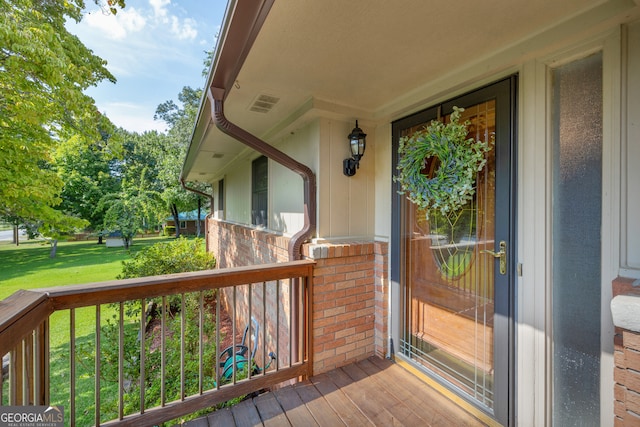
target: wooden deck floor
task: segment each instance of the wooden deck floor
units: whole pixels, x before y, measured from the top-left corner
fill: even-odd
[[[484,424],[411,374],[401,367],[387,360],[374,357],[313,377],[309,380],[246,400],[230,408],[226,408],[206,417],[191,421],[184,425],[191,427],[226,426],[330,426],[484,426]]]

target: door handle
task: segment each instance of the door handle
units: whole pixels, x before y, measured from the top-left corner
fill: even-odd
[[[505,241],[500,241],[499,246],[501,251],[497,252],[486,249],[481,251],[481,253],[485,253],[489,254],[495,258],[499,258],[499,268],[500,274],[505,275],[507,271],[507,252],[506,254],[507,245]]]

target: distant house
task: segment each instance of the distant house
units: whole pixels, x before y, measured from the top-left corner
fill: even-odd
[[[179,213],[179,226],[181,234],[193,235],[197,235],[199,230],[201,234],[204,230],[204,221],[207,215],[206,211],[202,209],[198,218],[198,211],[194,210],[189,212],[185,212]],[[164,228],[173,227],[172,234],[175,234],[176,225],[175,220],[172,216],[166,218]],[[198,222],[200,223],[200,227],[198,227]]]

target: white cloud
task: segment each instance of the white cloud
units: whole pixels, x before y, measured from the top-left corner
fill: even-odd
[[[220,28],[212,25],[220,20],[224,11],[215,0],[213,9],[206,1],[132,0],[125,9],[119,10],[116,16],[104,13],[98,8],[90,7],[96,11],[85,14],[80,22],[69,21],[66,26],[84,42],[95,54],[108,62],[107,68],[118,79],[117,84],[103,82],[87,90],[87,94],[95,99],[98,109],[103,112],[118,126],[133,131],[141,132],[149,130],[167,131],[165,122],[152,120],[155,110],[160,103],[175,98],[183,86],[188,85],[197,89],[203,85],[202,70],[203,50],[212,49],[211,38]],[[210,40],[201,41],[204,37]]]
[[[154,11],[154,15],[162,20],[162,22],[166,22],[166,18],[168,14],[166,6],[170,4],[172,0],[149,0],[149,3],[152,7]]]
[[[146,20],[134,7],[119,11],[117,15],[105,14],[101,12],[93,12],[86,15],[83,21],[91,28],[98,30],[109,38],[115,40],[124,40],[130,33],[140,31],[146,26]]]
[[[194,20],[189,18],[185,19],[181,22],[176,16],[171,16],[171,32],[176,35],[178,39],[183,40],[194,40],[197,36],[197,31],[195,28],[197,25]]]
[[[162,26],[169,26],[170,30],[170,33],[177,37],[178,40],[194,40],[197,36],[197,24],[195,20],[190,18],[182,19],[176,15],[169,12],[168,6],[171,4],[171,0],[149,0],[149,4],[151,5],[156,23]]]
[[[126,40],[132,33],[139,32],[146,27],[151,27],[154,32],[168,27],[166,34],[170,34],[179,40],[195,40],[198,34],[196,21],[191,18],[182,19],[169,11],[171,0],[149,0],[152,11],[148,9],[141,12],[133,7],[128,7],[120,11],[115,15],[103,13],[98,11],[87,14],[83,21],[90,29],[98,31],[111,40]]]

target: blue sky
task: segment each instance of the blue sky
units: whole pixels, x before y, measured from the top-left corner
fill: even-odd
[[[126,8],[113,16],[105,13],[91,1],[86,1],[87,9],[80,24],[68,23],[68,30],[79,37],[81,41],[97,55],[108,62],[107,68],[118,79],[116,84],[106,81],[88,90],[87,94],[94,98],[98,109],[109,117],[114,124],[131,131],[142,132],[149,130],[165,131],[166,126],[163,122],[154,120],[153,116],[157,106],[168,99],[178,102],[177,97],[183,86],[201,89],[206,81],[202,74],[205,50],[211,50],[215,44],[215,36],[219,31],[227,4],[227,0],[126,0]]]

